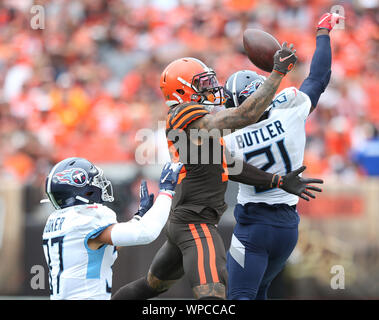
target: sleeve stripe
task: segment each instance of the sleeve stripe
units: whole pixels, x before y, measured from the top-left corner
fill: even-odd
[[[203,107],[199,105],[193,105],[195,106],[190,106],[185,108],[177,114],[174,118],[170,119],[170,123],[171,127],[174,127],[181,118],[187,114],[193,111],[198,110],[205,110],[204,107]]]
[[[196,119],[210,113],[208,111],[203,109],[204,110],[196,110],[191,112],[183,117],[182,118],[173,128],[176,129],[182,129],[184,128],[190,123]]]
[[[178,118],[184,113],[187,111],[191,110],[195,108],[199,108],[204,109],[202,106],[198,105],[189,105],[191,106],[187,106],[182,109],[184,110],[182,110],[175,116],[173,120],[175,121]]]
[[[160,191],[158,195],[164,195],[170,198],[171,199],[173,199],[173,195],[167,192],[161,191]]]
[[[171,118],[172,114],[170,114],[167,116],[166,123],[166,129],[169,129],[170,127],[171,122]]]

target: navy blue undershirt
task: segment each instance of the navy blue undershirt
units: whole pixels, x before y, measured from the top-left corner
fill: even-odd
[[[329,35],[319,35],[316,39],[316,49],[313,56],[310,68],[310,72],[308,76],[304,81],[300,87],[299,90],[307,94],[312,102],[312,106],[316,107],[321,94],[323,93],[327,86],[329,82],[331,74],[331,65],[332,57],[331,50],[330,39]]]

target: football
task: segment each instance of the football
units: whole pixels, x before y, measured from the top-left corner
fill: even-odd
[[[243,43],[245,51],[249,59],[254,65],[263,70],[267,72],[271,72],[273,68],[273,57],[276,51],[281,48],[281,46],[277,39],[270,34],[264,31],[257,29],[246,29],[243,34]]]

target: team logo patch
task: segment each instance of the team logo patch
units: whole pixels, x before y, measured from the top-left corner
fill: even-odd
[[[242,96],[248,97],[250,95],[258,89],[258,88],[262,83],[262,81],[260,80],[255,80],[250,83],[250,84],[245,87],[245,89],[240,92],[239,97]]]
[[[73,168],[71,169],[65,170],[61,172],[56,173],[54,176],[60,183],[63,183],[75,186],[80,187],[84,186],[87,182],[88,180],[88,176],[86,171],[80,168]]]

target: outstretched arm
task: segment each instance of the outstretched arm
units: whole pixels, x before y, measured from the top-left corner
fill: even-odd
[[[229,151],[225,148],[225,154],[228,166],[229,167],[233,166],[237,168],[242,168],[241,172],[233,175],[229,174],[229,180],[249,185],[270,188],[280,188],[289,193],[296,195],[308,202],[312,197],[314,200],[315,196],[311,191],[321,192],[323,190],[310,184],[322,184],[324,180],[310,178],[308,179],[302,178],[298,175],[303,172],[306,168],[304,165],[296,170],[290,172],[284,176],[263,171],[231,155]],[[236,162],[244,162],[241,164],[236,164]]]
[[[237,161],[241,161],[243,164],[233,164],[242,168],[241,174],[233,174],[235,175],[229,174],[229,180],[245,184],[250,185],[261,187],[271,188],[273,181],[273,174],[266,172],[255,167],[241,160],[235,159],[233,160]]]
[[[130,246],[147,244],[152,242],[158,237],[166,222],[169,215],[172,199],[172,195],[166,192],[161,192],[158,196],[154,204],[141,219],[136,219],[138,216],[129,221],[115,224],[109,227],[101,234],[97,240],[100,242],[117,246]]]
[[[162,170],[159,184],[160,192],[156,200],[150,209],[145,211],[146,207],[142,210],[140,205],[139,211],[132,220],[125,222],[113,224],[108,227],[96,238],[88,240],[88,244],[90,248],[95,250],[104,244],[108,244],[116,246],[130,246],[148,244],[155,240],[161,232],[168,218],[175,189],[181,169],[184,164],[178,163],[167,163]],[[146,197],[148,192],[146,185],[142,183],[141,188],[141,199]],[[146,193],[145,197],[142,193]]]
[[[273,71],[260,87],[252,94],[237,108],[231,108],[220,111],[213,115],[208,114],[197,120],[192,122],[188,128],[204,129],[208,130],[219,129],[223,136],[223,129],[227,129],[231,130],[240,129],[246,126],[257,122],[263,113],[269,106],[285,74],[288,73],[296,62],[297,58],[292,43],[288,48],[286,43],[283,43],[282,48],[275,53],[274,60],[274,66]]]
[[[322,93],[324,92],[329,82],[331,74],[331,69],[332,57],[329,33],[338,21],[344,18],[336,14],[327,13],[321,17],[317,27],[316,40],[316,49],[313,56],[310,68],[310,72],[308,76],[304,81],[300,87],[299,90],[307,94],[311,101],[312,105],[310,112],[314,110]]]
[[[273,71],[270,75],[258,89],[257,91],[252,94],[237,108],[231,108],[220,111],[213,115],[207,115],[195,122],[191,128],[206,129],[208,130],[217,129],[221,130],[226,129],[240,129],[246,126],[257,122],[260,117],[270,104],[282,80],[283,76]]]

